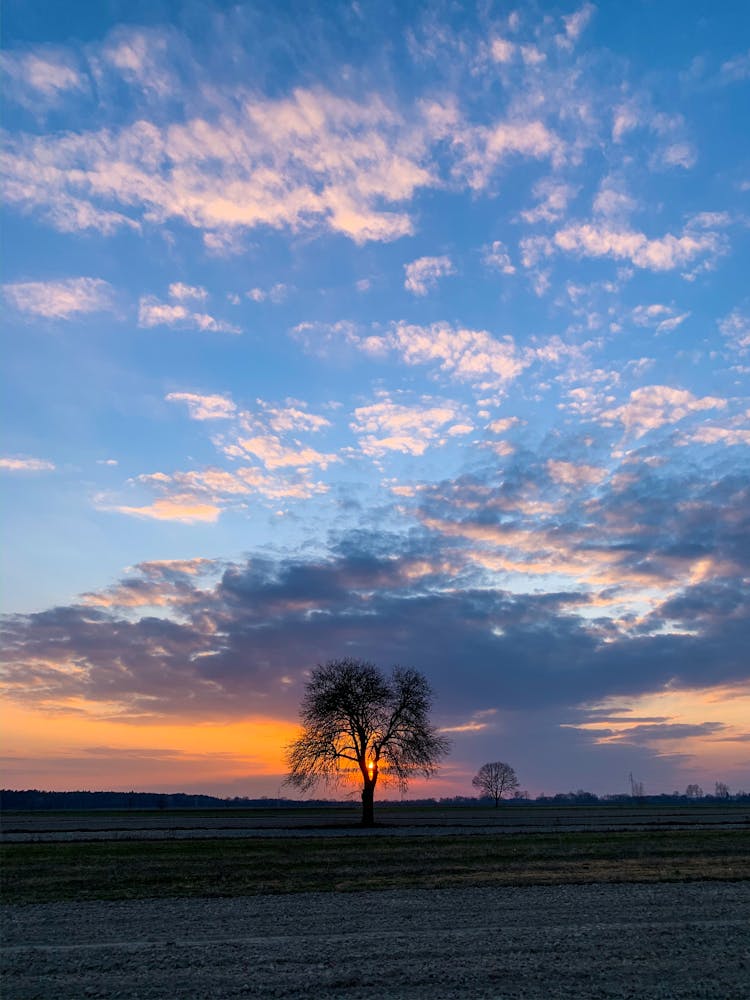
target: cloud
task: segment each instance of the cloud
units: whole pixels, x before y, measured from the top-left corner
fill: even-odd
[[[285,405],[274,405],[262,400],[257,401],[262,411],[263,418],[275,432],[318,432],[331,427],[331,422],[321,415],[309,412],[305,401],[288,399]]]
[[[656,303],[648,305],[639,305],[632,311],[632,319],[637,326],[653,328],[657,334],[670,332],[682,324],[691,315],[690,311],[678,314],[674,307]]]
[[[7,51],[0,56],[0,71],[6,78],[6,98],[13,100],[30,110],[39,110],[39,105],[55,106],[68,95],[86,93],[89,88],[86,78],[74,63],[68,52],[48,48],[26,53]]]
[[[15,309],[22,312],[53,319],[69,319],[77,315],[111,310],[113,306],[113,288],[103,279],[80,277],[55,281],[39,281],[10,283],[2,286],[5,297]]]
[[[180,301],[187,301],[191,300],[204,301],[209,297],[206,289],[200,286],[194,286],[185,284],[180,282],[169,284],[168,292],[169,296]]]
[[[42,459],[27,457],[0,457],[0,470],[12,472],[20,472],[53,471],[56,467],[52,462]]]
[[[695,148],[690,142],[679,142],[670,144],[656,152],[651,160],[652,165],[667,169],[673,167],[681,167],[688,170],[693,167],[697,161],[698,156]]]
[[[724,409],[728,403],[722,398],[709,396],[697,397],[687,390],[679,389],[665,385],[651,385],[634,390],[630,393],[629,402],[601,412],[601,419],[605,421],[618,421],[622,423],[627,433],[633,433],[637,439],[666,424],[676,423],[691,414],[717,408]]]
[[[535,159],[549,159],[556,167],[564,161],[565,145],[558,135],[537,118],[514,121],[502,121],[489,126],[478,126],[464,129],[458,133],[455,142],[461,154],[454,168],[454,175],[461,178],[474,190],[478,191],[485,188],[499,165],[509,158],[520,156]],[[525,58],[530,55],[531,50],[522,49]]]
[[[640,127],[644,121],[644,116],[639,106],[633,101],[629,101],[621,104],[615,108],[613,117],[612,138],[616,143],[620,143],[628,132]]]
[[[499,36],[492,39],[490,49],[493,60],[499,63],[506,63],[512,60],[518,47],[512,42]]]
[[[501,241],[494,241],[489,247],[485,249],[482,259],[485,266],[493,270],[497,270],[506,275],[511,275],[515,273],[516,269],[512,262],[505,246]]]
[[[593,16],[596,10],[595,4],[589,3],[585,3],[581,8],[573,13],[563,17],[564,31],[564,35],[559,35],[555,36],[556,43],[562,48],[572,48],[583,32]]]
[[[642,232],[586,223],[572,225],[558,231],[553,238],[554,245],[557,249],[580,256],[597,257],[611,257],[617,260],[628,260],[636,267],[656,271],[666,271],[684,265],[701,256],[714,257],[722,252],[724,246],[717,233],[698,233],[687,231],[681,236],[677,237],[669,233],[662,237],[650,239]]]
[[[255,287],[246,293],[247,297],[253,301],[259,303],[267,300],[275,304],[281,303],[287,296],[289,292],[289,286],[283,283],[279,282],[267,289],[263,289]]]
[[[608,475],[608,470],[602,467],[566,461],[549,459],[546,464],[550,477],[556,484],[578,488],[585,486],[596,485],[602,482]]]
[[[276,405],[258,398],[256,411],[243,410],[239,413],[236,422],[229,434],[215,438],[214,443],[231,459],[247,459],[250,455],[270,470],[299,470],[303,472],[312,467],[326,468],[340,460],[335,453],[322,452],[301,441],[296,435],[307,433],[318,433],[330,427],[330,421],[321,415],[310,412],[305,402],[298,400],[286,400],[283,405]]]
[[[327,91],[298,88],[289,96],[273,99],[234,89],[223,97],[217,94],[205,118],[188,112],[183,122],[163,127],[145,118],[119,128],[59,136],[18,136],[9,144],[6,198],[23,209],[41,212],[52,225],[66,230],[96,227],[108,233],[123,225],[162,225],[175,220],[203,231],[208,248],[218,253],[236,249],[236,233],[261,227],[298,229],[324,228],[347,236],[357,243],[392,240],[412,232],[411,217],[398,208],[420,187],[433,184],[432,173],[421,164],[426,152],[424,130],[373,94],[360,102],[336,96]],[[109,59],[159,96],[168,97],[169,80],[144,69],[142,50],[130,43],[113,48]]]
[[[750,445],[750,427],[734,426],[721,426],[714,424],[705,424],[689,432],[680,435],[676,442],[679,446],[699,445],[715,446],[719,445],[728,447],[746,445]],[[746,414],[744,419],[747,423],[750,414]]]
[[[165,397],[168,402],[183,402],[187,404],[190,417],[195,420],[229,419],[236,413],[236,406],[231,399],[221,395],[203,395],[192,393],[170,393]]]
[[[131,86],[151,98],[161,99],[171,97],[176,88],[178,80],[168,66],[169,33],[159,28],[146,29],[120,26],[111,33],[101,52],[101,63],[114,70],[119,77]]]
[[[387,345],[408,365],[433,365],[456,381],[469,383],[482,390],[501,389],[517,378],[527,364],[518,351],[512,337],[495,338],[488,332],[453,327],[446,323],[436,323],[426,326],[401,322],[394,325],[386,339]]]
[[[465,538],[431,531],[397,539],[376,529],[343,535],[321,555],[279,560],[258,555],[236,563],[142,564],[100,595],[86,595],[84,603],[4,619],[3,680],[8,696],[41,705],[73,698],[119,705],[123,715],[227,718],[248,713],[255,705],[290,717],[295,711],[307,669],[342,650],[385,663],[408,663],[426,672],[437,691],[445,727],[487,722],[486,705],[529,710],[594,703],[602,699],[654,691],[747,681],[748,597],[742,581],[750,558],[747,542],[748,492],[733,475],[711,485],[698,480],[658,484],[650,471],[625,493],[609,492],[562,531],[555,515],[544,524],[505,525],[496,501],[511,499],[510,486],[477,479],[439,485],[423,498],[428,507],[482,496],[484,511],[463,508]],[[565,557],[577,554],[581,566],[594,567],[606,551],[610,576],[617,581],[638,568],[648,578],[648,560],[694,565],[710,551],[719,567],[700,583],[690,584],[688,574],[676,574],[668,600],[656,605],[647,623],[620,620],[601,603],[596,620],[579,614],[585,596],[566,589],[544,593],[509,590],[479,574],[481,550],[467,532],[484,527],[491,546],[493,516],[499,554],[509,555],[516,543]],[[636,501],[640,504],[640,534],[632,534],[633,515],[619,516]],[[134,608],[163,606],[169,613],[133,618]],[[690,623],[690,634],[666,626],[684,619]],[[721,569],[725,554],[735,568]]]
[[[153,503],[144,506],[116,505],[106,508],[113,511],[145,519],[152,519],[162,521],[173,521],[184,524],[207,523],[215,523],[220,513],[220,507],[214,504],[205,502],[196,497],[186,494],[176,494],[171,496],[156,499]]]
[[[564,215],[569,202],[577,194],[577,189],[568,184],[560,182],[552,178],[547,178],[534,184],[533,193],[540,203],[535,208],[523,211],[519,214],[525,222],[532,224],[542,221],[549,222],[557,221]]]
[[[719,330],[731,348],[741,355],[747,353],[750,348],[750,316],[736,309],[719,321]]]
[[[720,78],[722,82],[727,83],[738,82],[750,78],[750,49],[747,53],[743,53],[723,63],[720,68]]]
[[[205,332],[223,332],[238,334],[242,332],[240,328],[235,325],[225,321],[217,319],[206,313],[193,312],[181,304],[177,304],[160,302],[155,296],[142,296],[139,302],[138,317],[138,325],[142,328],[152,328],[156,326],[165,326],[195,329]]]
[[[424,396],[419,404],[410,406],[395,402],[386,396],[378,402],[355,408],[350,426],[355,433],[360,436],[360,447],[364,454],[371,456],[380,456],[389,451],[421,456],[430,446],[445,443],[446,438],[440,435],[458,436],[472,431],[472,425],[458,422],[462,412],[456,404],[450,401],[439,401]]]
[[[265,434],[257,434],[247,437],[238,437],[236,446],[242,451],[257,458],[269,469],[290,468],[307,468],[314,466],[325,468],[339,460],[335,454],[320,452],[311,447],[297,444],[288,445],[281,442],[275,435]]]
[[[404,265],[405,275],[404,287],[409,291],[418,296],[425,296],[431,290],[437,287],[438,282],[441,277],[456,274],[455,269],[449,256],[444,255],[437,257],[423,257]]]

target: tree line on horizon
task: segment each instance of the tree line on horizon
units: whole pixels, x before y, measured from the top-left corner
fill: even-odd
[[[330,808],[352,807],[352,799],[299,799],[266,797],[220,797],[201,794],[103,791],[90,790],[48,791],[37,789],[1,789],[0,794],[0,809],[6,811],[127,809],[150,810],[261,808]],[[631,794],[621,793],[599,795],[583,790],[546,795],[542,794],[532,798],[522,793],[502,801],[506,807],[558,805],[618,805],[634,803]],[[750,803],[750,792],[739,791],[726,795],[703,794],[696,796],[678,792],[646,795],[636,801],[648,804],[694,804],[699,806],[719,802]],[[494,802],[491,796],[458,796],[383,800],[390,807],[447,806],[492,806]]]

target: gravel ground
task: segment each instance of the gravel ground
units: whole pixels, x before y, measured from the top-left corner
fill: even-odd
[[[541,1000],[600,998],[747,1000],[750,995],[750,883],[705,882],[688,884],[543,886],[493,889],[411,890],[343,894],[323,893],[215,899],[43,904],[5,908],[2,952],[4,1000],[108,998],[190,1000],[253,997],[446,1000],[450,998],[537,998]]]

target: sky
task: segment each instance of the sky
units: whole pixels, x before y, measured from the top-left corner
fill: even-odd
[[[612,0],[606,3],[186,2],[5,0],[3,37],[4,427],[0,457],[4,518],[3,602],[4,784],[17,788],[184,791],[254,796],[283,794],[283,748],[296,736],[299,701],[313,666],[345,655],[423,670],[435,693],[433,720],[454,746],[432,782],[413,781],[411,795],[472,795],[471,778],[484,761],[508,761],[530,795],[563,791],[627,792],[631,773],[651,794],[724,781],[733,790],[750,787],[750,6],[742,0]]]

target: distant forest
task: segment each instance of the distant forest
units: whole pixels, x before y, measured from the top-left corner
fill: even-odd
[[[319,808],[352,805],[353,799],[336,801],[324,800],[297,800],[281,798],[253,798],[243,797],[221,798],[208,795],[180,793],[166,794],[145,792],[6,790],[0,791],[0,810],[138,810],[250,808]],[[598,796],[581,790],[549,796],[541,795],[534,799],[521,795],[503,801],[502,806],[513,808],[518,806],[619,804],[634,802],[658,805],[687,803],[697,806],[720,802],[750,802],[750,793],[740,792],[731,795],[728,791],[718,794],[705,794],[696,786],[691,786],[688,793],[634,796],[626,794]],[[458,796],[447,798],[433,798],[386,801],[388,805],[421,806],[473,806],[494,804],[491,799]]]

